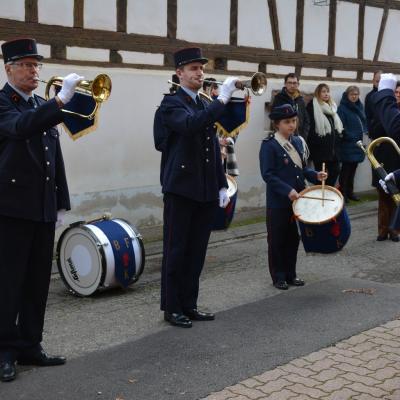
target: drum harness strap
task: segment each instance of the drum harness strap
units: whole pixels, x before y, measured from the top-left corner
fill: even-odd
[[[298,167],[302,169],[303,168],[302,161],[299,154],[293,145],[278,132],[276,132],[274,136],[277,141],[281,146],[287,153],[291,159]]]

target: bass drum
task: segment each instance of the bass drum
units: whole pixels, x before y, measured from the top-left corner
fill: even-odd
[[[238,187],[236,182],[234,178],[226,174],[228,185],[227,193],[230,199],[230,201],[225,209],[218,206],[212,230],[227,230],[234,216],[235,208],[236,204]]]
[[[138,280],[143,271],[145,262],[145,252],[141,236],[134,226],[122,219],[111,219],[103,218],[88,223],[80,222],[73,224],[62,233],[57,246],[57,263],[60,276],[71,293],[80,296],[89,296],[97,290],[121,286],[126,288]]]

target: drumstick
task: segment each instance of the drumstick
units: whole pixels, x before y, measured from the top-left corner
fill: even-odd
[[[312,199],[319,200],[325,201],[324,200],[330,201],[334,201],[336,200],[327,198],[325,199],[321,197],[317,197],[311,196],[302,195],[302,196],[299,197],[301,198]]]
[[[324,199],[325,183],[325,179],[323,179],[322,182],[322,205],[324,208]],[[322,165],[322,172],[325,172],[325,162],[323,162]]]

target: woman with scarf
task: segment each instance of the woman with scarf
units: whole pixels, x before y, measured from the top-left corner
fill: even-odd
[[[362,140],[368,129],[365,114],[364,107],[359,98],[360,92],[358,86],[349,86],[343,94],[338,110],[338,114],[342,121],[344,127],[343,136],[339,149],[339,158],[342,163],[339,179],[340,189],[344,197],[346,203],[350,200],[358,201],[360,200],[354,193],[354,178],[358,164],[364,160],[365,156],[364,152],[356,145],[357,141]]]
[[[340,171],[339,162],[337,152],[343,129],[343,125],[337,113],[337,105],[331,97],[329,87],[326,83],[321,83],[316,87],[313,100],[308,103],[307,109],[310,119],[310,129],[308,137],[308,144],[310,152],[310,157],[314,164],[314,168],[320,172],[322,169],[322,164],[325,163],[328,174],[326,181],[326,185],[334,186]]]

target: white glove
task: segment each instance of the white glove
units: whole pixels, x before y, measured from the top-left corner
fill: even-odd
[[[230,77],[226,78],[222,85],[220,89],[220,93],[218,97],[218,99],[222,101],[225,105],[226,104],[228,103],[233,93],[237,89],[235,85],[236,83],[239,79],[236,77]]]
[[[56,229],[64,225],[64,220],[66,211],[65,209],[62,209],[58,210],[57,214]]]
[[[379,182],[379,183],[384,191],[385,191],[385,193],[389,194],[389,189],[388,191],[387,185],[386,183],[391,180],[394,182],[395,182],[395,178],[393,173],[389,173],[385,178],[384,180],[380,179]]]
[[[230,199],[227,193],[227,189],[225,188],[221,188],[219,192],[219,207],[224,208],[229,204],[230,200]]]
[[[378,91],[385,89],[390,89],[394,91],[395,91],[397,83],[397,79],[395,75],[391,73],[386,73],[381,75],[381,79],[380,79],[378,87]]]
[[[75,73],[72,73],[63,78],[63,82],[61,90],[59,91],[57,95],[61,102],[64,104],[68,103],[72,98],[75,92],[77,85],[85,78]]]

